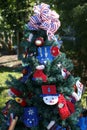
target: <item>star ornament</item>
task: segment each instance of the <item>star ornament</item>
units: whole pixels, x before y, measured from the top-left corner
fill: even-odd
[[[58,47],[56,46],[52,46],[51,49],[51,54],[55,57],[59,55],[60,53],[60,51]]]
[[[34,113],[34,112],[31,108],[28,112],[29,115],[33,115]]]

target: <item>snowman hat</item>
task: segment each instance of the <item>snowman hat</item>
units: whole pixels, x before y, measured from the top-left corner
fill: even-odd
[[[42,91],[43,95],[42,93],[41,97],[50,96],[58,96],[59,95],[56,91],[56,86],[54,85],[42,85]]]

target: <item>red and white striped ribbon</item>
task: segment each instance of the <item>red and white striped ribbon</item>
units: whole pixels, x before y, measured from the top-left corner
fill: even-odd
[[[48,37],[49,40],[53,39],[54,35],[54,34],[58,29],[60,26],[59,15],[54,11],[50,10],[50,6],[46,4],[42,3],[41,5],[34,6],[34,12],[35,14],[30,18],[30,22],[28,24],[29,29],[34,30],[36,30],[41,29],[46,30]]]

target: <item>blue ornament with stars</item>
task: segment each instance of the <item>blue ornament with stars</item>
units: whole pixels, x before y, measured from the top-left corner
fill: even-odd
[[[35,107],[25,107],[24,110],[23,117],[22,115],[22,120],[26,127],[36,127],[38,125],[39,121],[37,108]]]

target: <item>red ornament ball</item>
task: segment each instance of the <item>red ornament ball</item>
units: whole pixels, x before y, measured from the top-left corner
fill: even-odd
[[[60,53],[59,48],[57,46],[53,46],[51,49],[51,54],[55,57],[59,55]]]
[[[40,37],[35,40],[35,45],[38,46],[38,47],[43,45],[44,43],[44,38],[42,37]]]

